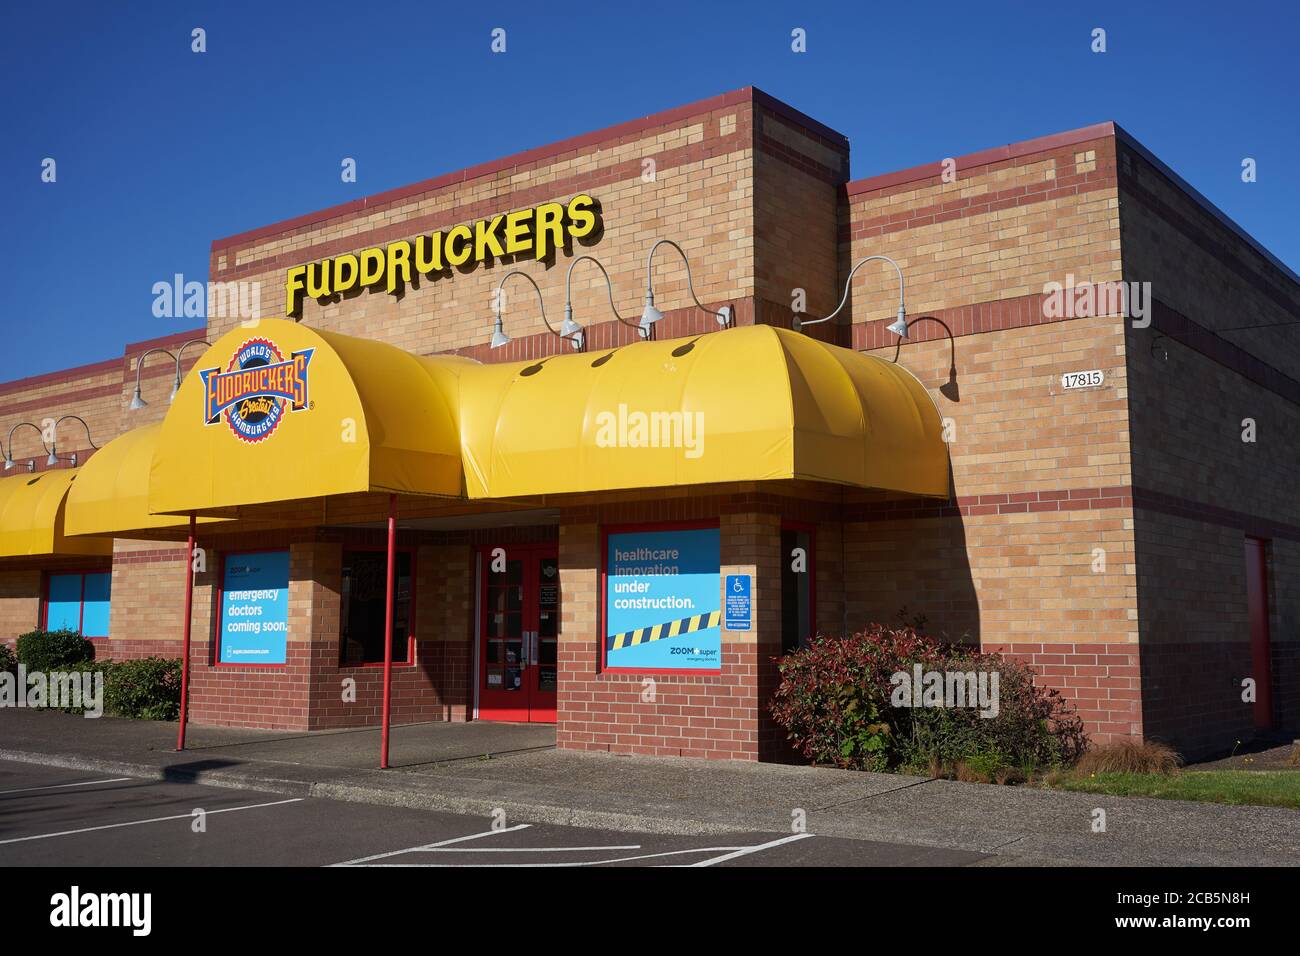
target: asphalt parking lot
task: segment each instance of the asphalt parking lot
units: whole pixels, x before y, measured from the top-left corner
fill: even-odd
[[[263,792],[74,771],[0,760],[0,866],[343,866],[347,867],[762,866],[962,866],[980,862],[986,855],[969,851],[824,837],[809,833],[740,832],[721,836],[671,836],[566,827],[309,798],[290,798]]]

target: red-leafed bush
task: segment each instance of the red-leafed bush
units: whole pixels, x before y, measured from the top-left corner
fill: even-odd
[[[1035,685],[1033,671],[1023,664],[964,645],[944,644],[920,635],[911,627],[874,624],[846,638],[822,637],[779,661],[781,680],[770,709],[800,754],[815,763],[862,770],[901,770],[973,779],[1018,780],[1040,768],[1065,765],[1077,758],[1087,744],[1080,719],[1059,692]],[[910,702],[915,664],[926,674],[951,675],[957,684],[963,674],[995,694],[996,706],[983,710],[996,716],[982,716],[980,707]]]

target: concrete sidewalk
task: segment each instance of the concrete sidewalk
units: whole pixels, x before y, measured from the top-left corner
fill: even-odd
[[[1300,811],[1101,796],[782,765],[607,756],[554,750],[551,727],[484,723],[407,725],[393,729],[391,771],[377,771],[378,731],[369,729],[302,734],[191,727],[187,752],[174,752],[176,725],[9,709],[0,712],[0,759],[146,777],[484,816],[501,807],[510,820],[673,834],[718,833],[740,830],[789,831],[793,814],[804,812],[809,832],[830,836],[963,849],[996,854],[991,864],[1094,865],[1300,865]],[[1093,810],[1106,810],[1106,833],[1092,833]]]

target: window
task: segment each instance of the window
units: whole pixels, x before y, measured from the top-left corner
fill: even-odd
[[[782,563],[782,651],[788,653],[807,645],[814,634],[813,601],[813,532],[809,529],[786,526],[781,530]]]
[[[382,550],[351,550],[343,553],[340,637],[340,666],[354,666],[383,663],[386,596],[387,552]],[[410,550],[399,550],[396,554],[392,656],[395,664],[413,664],[411,649],[412,557]]]
[[[108,637],[111,583],[111,571],[95,572],[52,573],[48,576],[43,625],[45,630],[72,630],[87,638]]]

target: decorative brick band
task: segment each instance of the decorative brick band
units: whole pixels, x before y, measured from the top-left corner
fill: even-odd
[[[1146,510],[1241,530],[1245,534],[1255,537],[1300,541],[1300,527],[1270,518],[1253,515],[1184,498],[1151,489],[1134,488],[1133,501],[1136,510]]]
[[[1132,489],[1126,485],[966,496],[949,499],[912,498],[875,502],[864,502],[845,506],[844,521],[891,521],[946,517],[967,517],[989,515],[1129,508],[1133,506]]]
[[[187,551],[186,547],[174,548],[119,552],[114,555],[113,561],[115,565],[127,565],[169,563],[182,563],[185,559]]]
[[[1137,511],[1146,510],[1234,528],[1252,536],[1300,541],[1300,526],[1188,499],[1147,488],[1124,486],[1103,486],[1090,488],[1059,489],[1031,492],[958,496],[956,500],[913,498],[846,505],[843,512],[844,521],[892,521],[1011,514],[1128,508]]]
[[[957,219],[987,214],[1008,208],[1031,205],[1060,198],[1080,196],[1094,191],[1115,188],[1118,181],[1114,165],[1098,161],[1097,168],[1091,172],[1061,177],[1031,185],[1013,187],[973,196],[947,198],[927,206],[853,222],[848,229],[841,231],[841,241],[865,239]]]
[[[213,259],[213,273],[219,272],[224,281],[313,261],[366,247],[379,245],[505,212],[498,197],[461,204],[453,208],[407,219],[363,232],[334,239],[234,266],[234,255],[230,255],[225,269],[217,270],[215,253]],[[597,190],[601,186],[639,177],[642,173],[642,157],[635,157],[595,171],[513,191],[509,195],[510,208],[522,208],[571,194]],[[741,150],[749,145],[749,131],[739,126],[735,133],[654,154],[659,169],[701,162],[719,153]]]
[[[998,165],[1014,165],[1017,159],[1115,136],[1117,127],[1110,121],[1103,123],[965,155],[954,159],[958,171]],[[880,192],[889,188],[906,186],[915,189],[915,184],[932,180],[929,185],[940,184],[944,168],[943,162],[939,161],[853,181],[847,184],[846,191],[850,197],[869,192]]]
[[[1143,186],[1134,174],[1124,174],[1120,187],[1150,211],[1162,218],[1178,233],[1186,237],[1221,264],[1228,268],[1247,285],[1263,294],[1282,310],[1295,318],[1300,319],[1300,301],[1297,300],[1294,275],[1232,221],[1196,193],[1191,198],[1195,201],[1200,199],[1203,210],[1225,229],[1241,240],[1270,267],[1264,274],[1284,277],[1291,290],[1290,296],[1272,282],[1261,282],[1261,274],[1248,268],[1234,252],[1240,248],[1211,235],[1202,225],[1186,217]]]

